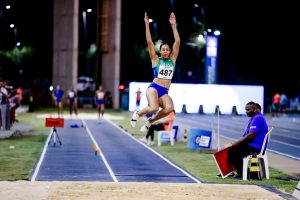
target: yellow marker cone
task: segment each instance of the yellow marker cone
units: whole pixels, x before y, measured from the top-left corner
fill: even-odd
[[[101,153],[99,149],[95,151],[95,155],[98,156],[100,156]]]

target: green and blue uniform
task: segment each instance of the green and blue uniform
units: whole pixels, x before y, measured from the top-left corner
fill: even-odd
[[[173,76],[175,70],[175,66],[173,62],[170,58],[166,59],[159,58],[157,65],[152,68],[154,75],[155,78],[166,79],[171,80]]]
[[[164,79],[171,80],[173,76],[175,69],[175,65],[171,59],[170,58],[166,59],[160,58],[159,59],[156,65],[152,68],[154,75],[154,77],[160,79]],[[168,94],[168,90],[170,89],[161,86],[153,82],[152,82],[149,87],[152,87],[156,89],[158,93],[158,97],[160,97],[164,95],[164,94]]]

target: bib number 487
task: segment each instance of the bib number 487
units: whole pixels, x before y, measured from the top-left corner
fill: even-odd
[[[174,70],[163,69],[161,70],[160,70],[159,74],[162,76],[166,77],[170,77],[172,75],[172,71]]]

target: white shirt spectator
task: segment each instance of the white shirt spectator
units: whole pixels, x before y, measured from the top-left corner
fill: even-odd
[[[0,89],[0,102],[1,104],[5,104],[6,103],[2,102],[4,94],[6,97],[8,94],[8,90],[7,92],[6,88],[2,87]]]

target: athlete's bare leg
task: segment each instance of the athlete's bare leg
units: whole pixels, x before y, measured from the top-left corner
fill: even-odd
[[[63,115],[63,113],[62,108],[63,110],[62,106],[63,108],[62,102],[57,102],[57,105],[58,117],[62,117]]]
[[[146,90],[146,95],[148,103],[148,106],[138,111],[137,113],[140,117],[144,115],[145,114],[152,114],[156,113],[159,109],[159,101],[158,97],[157,90],[151,87]]]
[[[171,113],[174,109],[173,101],[171,97],[167,94],[163,95],[163,96],[159,98],[159,105],[162,109],[158,112],[158,114],[154,116],[154,117],[149,120],[150,123],[152,123],[164,117],[165,117]]]
[[[132,117],[131,122],[130,121],[132,127],[135,127],[137,122],[138,118],[144,115],[145,114],[152,114],[156,113],[159,109],[159,101],[158,97],[157,90],[151,87],[148,87],[146,91],[146,95],[148,103],[148,106],[140,110],[134,112]]]
[[[97,107],[98,119],[100,119],[101,113],[101,105],[99,104],[97,104]]]
[[[75,100],[73,103],[75,115],[77,118],[78,114],[77,103]]]
[[[150,127],[152,123],[166,116],[173,111],[174,108],[172,99],[171,98],[168,94],[166,94],[159,98],[159,105],[162,109],[152,118],[148,119],[147,123],[141,127],[140,131],[143,132],[147,131]]]
[[[105,106],[104,104],[101,104],[101,115],[103,118]]]

